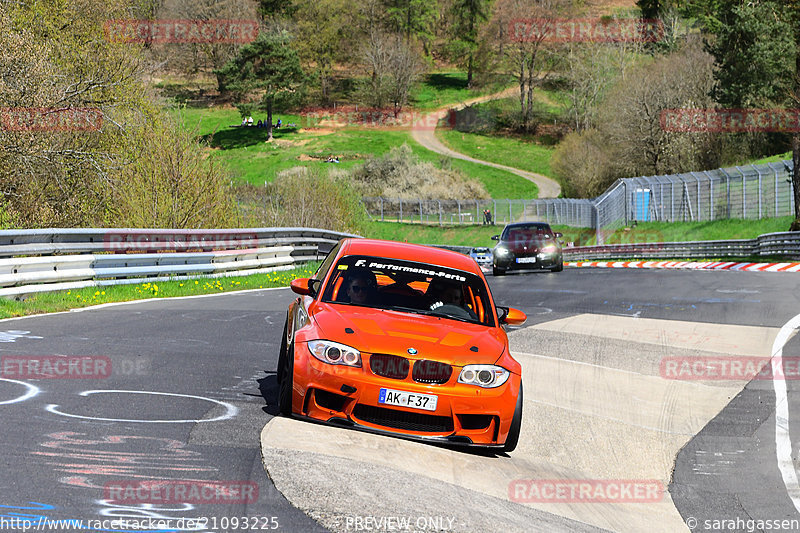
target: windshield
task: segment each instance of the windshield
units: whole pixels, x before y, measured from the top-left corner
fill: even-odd
[[[355,255],[341,258],[334,269],[323,294],[322,301],[333,303],[391,310],[395,311],[435,316],[490,326],[495,326],[488,290],[483,280],[474,274],[429,264]]]
[[[535,242],[539,242],[554,238],[554,234],[548,225],[530,225],[528,226],[516,226],[507,228],[502,237],[503,241],[520,243]]]

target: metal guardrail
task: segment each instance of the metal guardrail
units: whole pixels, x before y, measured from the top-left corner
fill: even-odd
[[[565,259],[574,260],[624,259],[656,259],[701,258],[752,257],[760,256],[783,257],[787,259],[800,259],[800,232],[782,232],[762,235],[754,239],[674,242],[642,243],[600,245],[576,247],[564,247],[563,254]]]
[[[185,279],[200,275],[211,277],[252,274],[291,268],[297,264],[320,259],[319,247],[332,246],[342,238],[359,236],[350,234],[310,228],[258,228],[254,229],[204,230],[138,229],[53,229],[0,231],[0,297],[99,286]]]

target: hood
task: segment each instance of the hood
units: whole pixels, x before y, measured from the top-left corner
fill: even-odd
[[[558,246],[555,240],[544,238],[536,238],[527,240],[507,241],[499,243],[514,253],[531,252],[537,252],[546,246],[553,245]]]
[[[467,323],[445,318],[334,304],[318,303],[312,315],[312,319],[325,339],[343,343],[366,353],[380,353],[398,355],[414,359],[427,359],[459,366],[470,364],[493,364],[501,357],[506,343],[505,334],[502,329]],[[416,349],[417,355],[408,355],[408,348]],[[347,334],[344,328],[351,328],[354,333]],[[477,346],[477,352],[470,349]]]

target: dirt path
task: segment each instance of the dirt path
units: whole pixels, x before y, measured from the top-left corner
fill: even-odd
[[[539,198],[555,198],[559,196],[561,188],[557,182],[546,176],[500,164],[476,159],[464,154],[455,151],[444,145],[436,136],[434,127],[412,127],[412,136],[414,140],[426,148],[437,153],[450,157],[500,169],[506,170],[533,182],[539,187]],[[518,94],[518,88],[514,87],[497,93],[474,98],[455,106],[448,106],[432,112],[421,122],[426,125],[435,124],[441,119],[452,109],[458,110],[471,105]]]

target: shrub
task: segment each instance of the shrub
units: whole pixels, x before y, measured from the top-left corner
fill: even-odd
[[[438,168],[432,163],[419,161],[405,143],[400,147],[395,147],[382,156],[369,158],[364,164],[353,171],[353,180],[363,196],[379,196],[403,199],[469,199],[490,197],[484,186],[480,182],[468,179],[460,172],[450,169]]]
[[[354,189],[348,174],[342,171],[334,170],[327,173],[321,169],[305,167],[294,167],[278,173],[274,181],[266,187],[241,186],[237,188],[240,208],[243,214],[243,223],[250,226],[312,227],[359,234],[364,231],[366,215],[360,201],[360,197]]]

